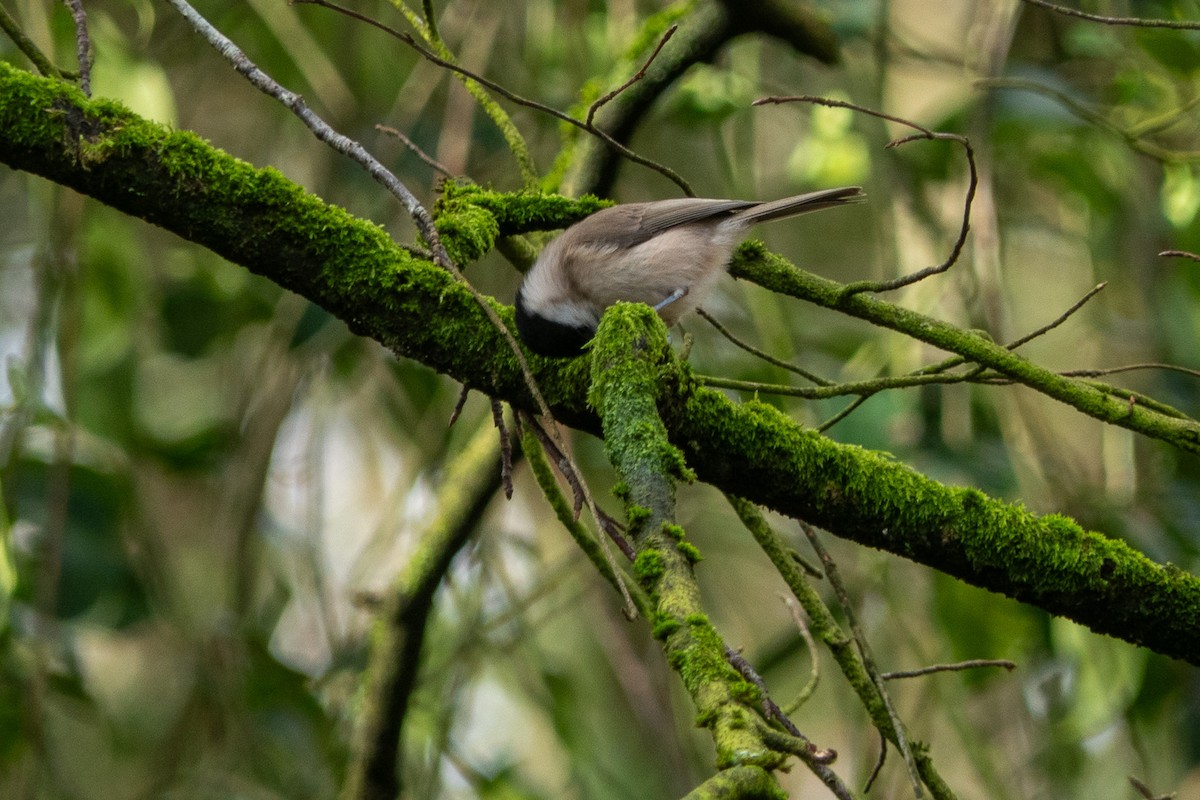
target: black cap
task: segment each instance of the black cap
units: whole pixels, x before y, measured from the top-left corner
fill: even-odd
[[[593,337],[596,330],[588,326],[577,326],[556,322],[529,311],[524,303],[523,288],[517,291],[515,306],[517,328],[521,339],[531,351],[543,356],[561,358],[581,355],[584,347]]]

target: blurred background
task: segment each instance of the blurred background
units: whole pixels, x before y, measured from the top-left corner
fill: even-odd
[[[0,530],[7,535],[0,640],[0,796],[11,798],[334,798],[343,777],[373,604],[414,549],[421,526],[436,509],[442,467],[491,415],[476,395],[450,429],[459,386],[353,335],[322,311],[192,244],[37,178],[0,168]],[[1200,267],[1156,254],[1169,247],[1199,252],[1200,32],[1111,27],[1052,14],[1021,2],[836,1],[820,4],[840,43],[841,65],[825,67],[775,38],[745,34],[687,73],[648,114],[631,146],[681,171],[701,195],[770,198],[837,184],[863,184],[870,203],[761,230],[768,244],[806,269],[841,280],[890,277],[942,261],[958,231],[968,176],[961,148],[944,141],[882,147],[907,129],[840,108],[750,105],[757,96],[806,93],[848,100],[972,138],[981,172],[968,249],[951,272],[896,294],[900,304],[1010,341],[1051,321],[1100,281],[1108,287],[1063,325],[1021,350],[1044,366],[1065,370],[1160,362],[1200,369]],[[411,798],[675,798],[712,773],[712,746],[643,622],[626,623],[614,595],[559,527],[524,466],[511,501],[496,497],[440,590],[403,755]],[[899,713],[962,798],[1138,797],[1126,776],[1182,798],[1200,796],[1200,681],[1195,670],[884,554],[828,537],[882,670],[969,658],[1012,658],[1018,670],[947,674],[892,684]],[[881,393],[827,431],[836,440],[886,450],[927,475],[1078,521],[1195,573],[1200,567],[1200,461],[1019,388],[954,386]],[[398,128],[455,174],[509,191],[522,183],[503,138],[454,79],[381,32],[318,7],[252,0],[196,5],[266,71],[378,156],[431,206],[439,177],[375,124]],[[275,167],[307,189],[411,241],[404,211],[356,166],[322,146],[284,109],[254,90],[162,2],[87,3],[95,55],[94,96],[120,99],[141,115],[197,133],[250,164]],[[607,75],[661,1],[437,0],[441,34],[463,64],[528,97],[565,110],[594,76]],[[785,702],[809,680],[811,658],[778,595],[784,587],[716,490],[681,486],[679,519],[704,555],[698,574],[715,624]],[[741,338],[834,381],[909,372],[944,356],[918,342],[727,279],[705,308]],[[819,746],[837,749],[839,774],[861,788],[878,754],[878,735],[825,653],[818,692],[793,719]],[[751,357],[695,317],[684,324],[699,373],[784,383],[788,374]],[[25,30],[60,66],[74,67],[72,18],[60,2],[5,1]],[[1200,379],[1164,370],[1136,370],[1110,379],[1197,415]],[[528,108],[506,105],[546,173],[560,148],[560,124]],[[600,501],[616,514],[611,471],[598,441],[579,434],[572,442]],[[1092,12],[1200,20],[1200,2],[1095,1]],[[662,176],[626,163],[611,194],[623,201],[678,195]],[[496,253],[467,271],[480,290],[510,303],[520,275]],[[803,423],[817,426],[847,407],[848,399],[812,402],[764,397]],[[870,797],[911,797],[903,764],[893,752]],[[793,797],[827,796],[803,768],[781,777]],[[353,2],[354,8],[404,30],[407,23],[388,2]],[[29,68],[10,40],[0,38],[0,58]],[[774,520],[800,548],[794,522]]]

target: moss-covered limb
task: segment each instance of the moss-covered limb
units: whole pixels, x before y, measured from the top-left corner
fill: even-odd
[[[443,186],[443,192],[434,209],[436,226],[456,263],[464,264],[477,260],[506,239],[526,232],[563,228],[612,203],[589,196],[574,200],[558,195],[548,195],[534,192],[508,193],[499,192],[469,183],[446,181]]]
[[[900,332],[994,370],[1097,419],[1164,441],[1192,453],[1200,453],[1200,422],[1176,417],[1111,394],[1083,380],[1064,377],[1035,364],[984,335],[905,309],[867,293],[847,294],[844,285],[799,269],[782,257],[768,252],[760,242],[749,242],[740,247],[730,268],[733,276],[749,280],[773,291],[806,300]]]
[[[576,517],[573,509],[560,489],[544,451],[534,434],[527,431],[521,441],[522,449],[538,483],[560,522],[566,529],[600,574],[619,592],[618,576],[603,549],[604,545]],[[648,598],[639,585],[625,586],[639,613],[645,619],[653,619],[653,611]]]
[[[787,794],[783,791],[772,773],[758,766],[736,766],[716,773],[681,799],[684,800],[787,800]]]
[[[301,295],[345,321],[352,330],[492,396],[535,411],[516,360],[469,293],[442,270],[397,246],[384,231],[306,193],[272,169],[256,169],[214,148],[191,134],[146,121],[115,104],[86,100],[76,88],[0,64],[0,162],[47,177],[134,216],[149,220]],[[679,364],[664,363],[660,404],[673,438],[702,479],[757,503],[814,522],[833,533],[911,558],[978,586],[998,591],[1172,656],[1200,663],[1200,642],[1194,621],[1200,608],[1200,583],[1194,576],[1154,564],[1129,549],[1055,518],[1041,518],[975,493],[946,488],[877,454],[836,444],[755,403],[736,405],[719,393],[697,388]],[[595,413],[586,406],[589,359],[555,360],[529,357],[540,387],[559,421],[591,432],[600,429]],[[1118,571],[1107,568],[1109,547],[1116,548]],[[511,322],[511,309],[495,304],[502,318]]]
[[[835,63],[839,57],[840,42],[824,17],[814,7],[785,0],[760,0],[751,4],[734,0],[690,0],[675,4],[646,22],[637,41],[630,48],[615,74],[609,74],[609,86],[616,86],[633,74],[669,25],[679,22],[679,30],[647,70],[644,78],[635,83],[606,105],[597,120],[619,142],[628,143],[648,112],[663,94],[692,66],[713,61],[720,49],[732,39],[745,33],[759,33],[782,40],[801,53],[825,63]],[[611,191],[621,159],[617,153],[596,139],[582,141],[583,151],[575,154],[578,171],[565,185],[570,193],[585,192],[606,195]],[[587,96],[583,108],[595,98]]]
[[[883,454],[835,444],[815,432],[801,429],[775,408],[754,401],[736,405],[708,391],[667,392],[682,405],[664,410],[666,424],[701,478],[755,502],[826,528],[838,535],[921,562],[975,585],[1019,599],[1106,633],[1200,665],[1200,579],[1170,565],[1158,565],[1124,543],[1081,529],[1074,521],[1058,515],[1039,516],[1017,505],[997,501],[975,490],[942,486]]]
[[[727,499],[737,515],[768,557],[808,616],[813,634],[828,647],[840,669],[863,704],[873,723],[893,745],[899,746],[897,734],[890,714],[850,637],[841,629],[829,608],[809,582],[787,547],[756,506],[743,498],[727,494]],[[922,780],[935,799],[952,800],[955,795],[939,774],[926,748],[912,747],[914,758]]]
[[[473,297],[445,271],[401,249],[385,231],[307,193],[272,169],[257,169],[209,145],[195,135],[142,119],[116,103],[88,100],[72,85],[41,78],[0,62],[0,162],[42,176],[176,233],[314,302],[347,323],[354,332],[374,338],[398,354],[414,358],[469,385],[529,407],[528,391],[515,359],[500,333],[494,330]],[[553,364],[554,369],[540,370],[540,387],[562,421],[595,426],[595,417],[585,409],[583,361],[560,364],[532,358],[535,369]],[[511,310],[495,303],[498,313],[511,324]]]
[[[697,710],[697,723],[712,733],[719,769],[746,763],[770,769],[781,766],[787,756],[769,749],[757,734],[753,704],[758,698],[758,688],[743,679],[726,661],[724,644],[703,611],[693,569],[694,547],[685,547],[682,529],[673,524],[675,481],[685,470],[680,453],[670,443],[657,410],[659,363],[672,357],[664,327],[651,308],[621,302],[605,313],[593,345],[591,400],[601,417],[607,452],[623,482],[631,534],[636,547],[635,573],[654,606],[654,634],[661,640],[669,663],[677,671]]]
[[[397,770],[399,748],[409,700],[416,683],[425,628],[433,603],[434,594],[456,553],[463,547],[488,503],[500,488],[501,472],[499,434],[489,423],[484,423],[448,466],[439,489],[438,512],[421,534],[419,548],[394,581],[371,635],[369,663],[357,705],[359,717],[341,800],[393,800],[400,795],[402,777]]]

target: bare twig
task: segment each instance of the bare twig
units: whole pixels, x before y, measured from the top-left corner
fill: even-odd
[[[797,711],[813,694],[819,682],[819,656],[815,641],[806,622],[801,614],[799,604],[790,596],[780,592],[779,597],[786,606],[809,652],[810,658],[810,678],[794,699],[783,708],[783,712],[789,716]]]
[[[1172,800],[1176,797],[1176,793],[1172,792],[1164,794],[1156,794],[1150,789],[1148,785],[1136,777],[1131,775],[1127,778],[1133,787],[1145,800]]]
[[[1009,350],[1014,350],[1034,339],[1047,333],[1062,324],[1079,310],[1090,300],[1107,286],[1107,282],[1102,282],[1094,287],[1053,321],[1033,331],[1006,345]]]
[[[872,770],[864,785],[863,794],[869,794],[871,789],[886,763],[888,748],[888,743],[886,737],[882,731],[878,731],[880,740],[880,748],[879,753]]]
[[[544,448],[561,475],[571,488],[574,496],[574,515],[577,520],[585,502],[586,487],[582,485],[582,479],[570,458],[555,440],[535,418],[527,417],[524,421]],[[632,562],[636,556],[635,550],[625,537],[623,526],[602,510],[596,507],[595,513],[599,525],[618,548]]]
[[[358,163],[378,182],[399,199],[413,219],[421,235],[429,245],[435,262],[447,269],[455,271],[449,257],[446,253],[429,212],[403,183],[359,143],[336,131],[308,107],[299,95],[281,86],[256,65],[228,38],[204,18],[185,0],[168,0],[200,35],[206,39],[226,60],[256,88],[285,105],[310,129],[317,138]]]
[[[627,159],[658,172],[678,186],[689,196],[694,196],[694,192],[687,181],[669,167],[639,155],[601,129],[545,104],[524,97],[485,77],[441,57],[418,42],[410,35],[364,15],[325,0],[290,0],[295,4],[309,4],[321,6],[361,21],[389,34],[406,44],[428,61],[465,76],[494,91],[514,103],[540,111],[598,137],[610,147]]]
[[[833,382],[820,377],[788,362],[778,358],[740,339],[702,308],[697,308],[697,314],[707,321],[722,335],[737,347],[771,364],[796,374],[818,386],[831,386]]]
[[[76,51],[79,64],[79,77],[80,89],[87,97],[91,97],[90,75],[91,65],[91,44],[87,24],[86,13],[82,4],[82,0],[64,0],[71,12],[75,27]]]
[[[1166,250],[1157,254],[1161,257],[1180,257],[1200,262],[1200,255],[1186,251],[1178,250]]]
[[[973,149],[968,138],[958,134],[934,131],[903,118],[845,101],[810,95],[795,95],[791,96],[771,96],[755,100],[752,105],[778,104],[802,102],[847,109],[883,119],[916,130],[918,134],[891,141],[885,147],[894,148],[918,139],[955,141],[963,147],[968,163],[970,179],[965,197],[959,233],[948,256],[943,262],[888,281],[862,281],[846,284],[842,290],[843,298],[863,292],[878,293],[898,289],[946,271],[957,262],[965,245],[970,227],[970,215],[978,184],[978,176]]]
[[[879,697],[887,711],[895,737],[896,744],[905,761],[916,798],[923,798],[924,792],[918,767],[901,720],[895,711],[881,675],[875,666],[869,645],[859,624],[849,595],[836,564],[811,526],[801,521],[800,526],[811,545],[820,558],[826,575],[838,598],[857,646],[864,668],[874,684]]]
[[[447,167],[428,154],[404,133],[393,127],[377,123],[374,127],[381,132],[398,139],[425,164],[435,171],[449,177],[456,177]]]
[[[1200,22],[1181,20],[1153,19],[1108,16],[1093,14],[1042,0],[1023,0],[1027,3],[1065,16],[1069,16],[1108,25],[1154,28],[1163,28],[1181,30],[1200,30]]]
[[[667,43],[678,29],[678,24],[669,27],[659,41],[655,49],[641,67],[632,77],[615,89],[595,101],[589,108],[586,119],[586,127],[592,128],[594,117],[598,110],[618,96],[640,80],[644,79],[648,69]]]
[[[943,672],[959,671],[987,667],[998,667],[1010,671],[1016,668],[1016,663],[1008,660],[998,659],[974,659],[955,663],[934,665],[912,670],[887,672],[880,675],[883,680],[891,680],[918,677]]]
[[[1083,377],[1088,378],[1140,370],[1153,369],[1177,372],[1194,377],[1200,377],[1200,370],[1193,369],[1177,365],[1157,362],[1145,362],[1108,368],[1094,369],[1086,369],[1063,371],[1058,374],[1069,377]]]
[[[823,433],[827,431],[839,422],[846,418],[864,404],[872,395],[870,394],[865,394],[858,397],[842,410],[820,424],[815,428],[818,432]]]
[[[504,418],[503,406],[499,400],[492,398],[490,403],[494,424],[500,437],[501,469],[502,484],[506,498],[511,501],[513,494],[513,483],[512,479],[513,461],[512,441],[506,426]]]
[[[468,398],[470,391],[469,386],[463,385],[460,391],[459,397],[449,419],[447,427],[453,427],[462,413]]]

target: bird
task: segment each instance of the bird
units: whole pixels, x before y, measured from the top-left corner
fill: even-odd
[[[515,297],[516,324],[520,338],[531,351],[544,356],[562,358],[580,355],[595,333],[604,310],[618,301],[641,302],[654,308],[669,327],[701,304],[728,265],[733,251],[752,225],[865,200],[861,187],[853,186],[821,190],[766,202],[748,200],[681,198],[615,205],[598,211],[569,227],[546,246],[523,279]]]

